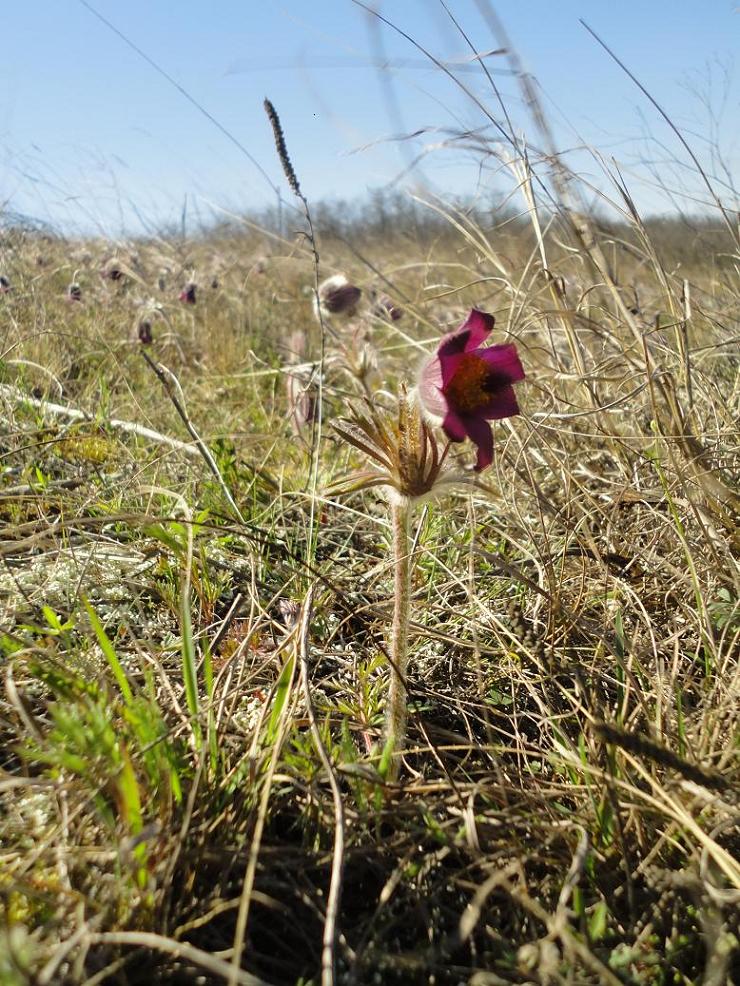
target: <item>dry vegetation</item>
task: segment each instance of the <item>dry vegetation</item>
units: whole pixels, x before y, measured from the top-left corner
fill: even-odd
[[[2,405],[0,796],[0,984],[304,983],[321,982],[322,938],[334,947],[337,983],[368,983],[701,983],[718,986],[730,977],[740,891],[737,734],[739,609],[737,559],[738,337],[740,302],[736,247],[721,219],[645,228],[636,214],[601,230],[563,200],[556,211],[528,208],[524,220],[449,212],[444,225],[392,222],[388,230],[320,237],[320,275],[344,271],[364,292],[355,318],[319,327],[313,311],[314,258],[305,240],[247,228],[129,243],[73,242],[11,228],[2,236]],[[417,362],[473,305],[496,314],[495,341],[516,340],[528,376],[518,390],[523,415],[497,425],[495,462],[480,481],[417,509],[408,749],[399,784],[385,784],[379,759],[392,591],[384,497],[375,489],[340,498],[326,492],[362,460],[330,427],[368,396],[389,408],[403,378],[413,385]],[[302,387],[310,386],[323,353],[323,429],[303,419]],[[372,311],[372,289],[405,309],[399,322]],[[342,880],[335,930],[326,896]],[[518,185],[533,207],[537,187],[523,170]],[[197,284],[195,305],[177,300],[187,281]],[[451,454],[470,469],[471,449],[457,446]]]

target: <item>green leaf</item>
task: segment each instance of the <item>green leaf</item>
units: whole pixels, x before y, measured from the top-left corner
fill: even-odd
[[[179,557],[183,555],[185,548],[185,543],[184,539],[186,536],[181,524],[171,523],[166,527],[160,524],[155,524],[149,525],[143,528],[144,533],[148,536],[159,541],[171,550],[175,555]]]
[[[133,702],[133,694],[122,666],[110,641],[95,611],[84,596],[83,602],[95,634],[124,700],[129,707]]]
[[[192,718],[192,727],[196,745],[200,748],[201,737],[200,726],[198,721],[199,711],[199,700],[197,684],[197,672],[190,606],[190,602],[185,591],[181,595],[181,622],[183,675],[188,708]]]
[[[141,810],[141,801],[137,779],[130,760],[126,752],[122,749],[122,765],[118,781],[118,786],[121,798],[121,805],[122,811],[131,832],[135,834],[139,833],[143,827],[143,822]]]
[[[292,681],[295,659],[292,655],[284,666],[276,684],[270,717],[267,726],[266,733],[267,743],[272,744],[276,737],[283,711],[289,695]]]
[[[394,739],[391,735],[385,742],[378,767],[378,774],[384,779],[387,777],[392,761],[394,746]]]
[[[605,901],[600,901],[595,906],[588,920],[588,933],[590,941],[595,943],[601,941],[606,934],[609,911],[608,907]]]

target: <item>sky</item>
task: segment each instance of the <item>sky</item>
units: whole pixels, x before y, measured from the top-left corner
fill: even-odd
[[[0,210],[50,224],[60,232],[122,236],[179,223],[184,209],[194,223],[241,214],[290,200],[262,105],[267,96],[279,111],[293,163],[309,201],[358,198],[379,187],[429,196],[491,196],[507,190],[498,159],[483,151],[502,147],[484,109],[500,123],[504,116],[488,78],[471,52],[496,52],[502,45],[486,16],[490,0],[375,0],[374,7],[393,27],[351,0],[47,0],[6,2],[0,8],[3,55],[0,65]],[[704,199],[689,160],[659,113],[578,20],[584,18],[671,117],[709,170],[728,183],[740,170],[740,69],[733,61],[740,31],[739,0],[498,0],[494,7],[521,62],[534,79],[560,150],[570,150],[569,163],[597,191],[607,188],[596,157],[574,149],[587,144],[618,163],[638,203],[647,212],[666,211],[678,204],[658,184]],[[489,54],[484,59],[519,136],[536,151],[539,139],[505,55]],[[474,149],[459,134],[479,133]],[[722,162],[712,158],[712,144],[722,148]]]

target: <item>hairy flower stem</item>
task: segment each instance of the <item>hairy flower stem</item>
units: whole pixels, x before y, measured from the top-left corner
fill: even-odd
[[[410,605],[411,546],[409,534],[411,510],[410,501],[405,497],[394,497],[391,503],[392,539],[392,549],[394,569],[394,610],[390,648],[390,656],[392,661],[386,718],[386,747],[390,749],[392,757],[387,777],[391,782],[397,780],[400,770],[402,752],[405,745],[407,717],[407,687],[408,641]]]

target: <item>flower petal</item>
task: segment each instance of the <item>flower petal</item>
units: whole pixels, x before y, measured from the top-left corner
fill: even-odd
[[[442,393],[443,379],[441,363],[438,357],[434,356],[423,365],[419,374],[417,386],[419,397],[425,411],[438,417],[444,417],[448,409],[448,404]]]
[[[444,415],[444,408],[440,409],[442,398],[439,391],[450,383],[458,368],[461,356],[474,350],[485,340],[492,330],[495,322],[494,316],[476,309],[471,309],[467,319],[455,332],[445,335],[438,345],[436,355],[423,366],[419,383],[419,392],[426,409],[431,413]]]
[[[443,420],[442,427],[449,440],[455,442],[463,442],[469,433],[468,421],[452,410],[448,410]]]
[[[457,332],[458,336],[467,333],[467,342],[465,346],[465,351],[470,351],[479,347],[482,342],[486,339],[493,329],[495,322],[494,316],[490,314],[474,308],[470,312],[467,319],[460,327]]]
[[[492,394],[491,399],[488,403],[476,409],[476,413],[479,418],[490,420],[496,420],[517,415],[521,412],[520,411],[513,387],[507,384]]]
[[[493,435],[490,425],[483,418],[470,416],[464,419],[464,423],[468,436],[478,449],[475,471],[480,472],[489,466],[493,459]]]
[[[443,337],[437,351],[440,358],[471,351],[479,347],[482,342],[486,339],[492,330],[495,322],[494,316],[476,309],[471,309],[467,319],[456,331]]]
[[[457,372],[465,354],[463,352],[443,353],[440,346],[438,361],[440,365],[441,381],[441,387],[446,388],[450,383]]]
[[[525,379],[525,374],[515,344],[510,343],[493,345],[476,351],[475,355],[479,356],[487,362],[493,378],[500,378],[502,383],[514,383]]]

